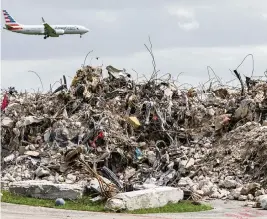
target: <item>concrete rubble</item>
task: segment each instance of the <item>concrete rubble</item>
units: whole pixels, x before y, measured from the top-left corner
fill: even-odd
[[[168,187],[157,187],[159,188],[141,190],[139,191],[135,191],[123,193],[120,193],[113,197],[107,200],[105,207],[106,209],[114,211],[123,210],[132,210],[150,208],[155,208],[164,206],[169,203],[176,203],[183,199],[184,195],[182,190],[178,188]]]
[[[267,85],[265,81],[251,79],[243,89],[232,88],[210,84],[209,88],[200,88],[180,89],[173,81],[171,77],[165,80],[152,78],[142,83],[135,82],[125,70],[119,70],[111,66],[107,67],[109,77],[103,77],[103,67],[85,66],[77,71],[69,87],[64,76],[62,86],[46,93],[17,93],[13,87],[3,94],[1,125],[2,129],[1,148],[2,186],[14,190],[14,185],[37,181],[57,185],[77,185],[86,184],[86,188],[96,191],[101,195],[105,194],[109,198],[129,192],[147,188],[170,187],[183,189],[185,197],[198,200],[207,198],[245,200],[256,201],[257,196],[266,195],[267,173]],[[120,206],[122,202],[117,200],[112,205]],[[103,188],[110,193],[103,192]]]
[[[74,200],[82,197],[85,191],[84,185],[56,184],[49,181],[41,180],[43,181],[29,180],[28,181],[24,181],[16,182],[11,183],[9,187],[9,191],[16,194],[23,195],[36,198],[49,199],[56,199],[60,197],[64,199]]]

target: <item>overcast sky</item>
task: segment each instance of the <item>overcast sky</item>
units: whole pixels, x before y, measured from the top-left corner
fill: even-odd
[[[66,0],[2,0],[2,9],[6,9],[16,21],[22,24],[42,24],[41,16],[50,24],[76,24],[85,26],[91,30],[81,38],[77,35],[65,35],[58,38],[49,38],[44,41],[43,36],[33,36],[14,33],[1,29],[1,87],[15,86],[18,90],[25,89],[37,89],[40,85],[38,78],[32,73],[27,72],[31,70],[38,72],[45,86],[45,91],[64,74],[68,76],[69,82],[75,74],[76,70],[80,68],[86,54],[91,50],[95,50],[88,58],[86,64],[99,65],[103,63],[104,66],[111,65],[120,69],[125,68],[131,73],[135,70],[140,74],[150,75],[153,69],[150,56],[143,43],[148,43],[148,34],[151,38],[156,61],[160,74],[169,73],[176,77],[181,71],[185,73],[179,77],[180,82],[197,84],[208,79],[207,66],[211,66],[217,74],[226,82],[234,78],[228,70],[236,68],[247,54],[253,53],[255,61],[255,75],[262,75],[267,68],[267,0],[150,0],[137,0],[133,1],[119,0],[78,0],[74,1]],[[240,69],[242,73],[250,76],[252,69],[251,57],[248,58]],[[99,56],[99,61],[93,58]]]

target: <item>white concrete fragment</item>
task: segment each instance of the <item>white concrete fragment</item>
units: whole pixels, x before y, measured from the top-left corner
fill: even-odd
[[[42,122],[44,118],[42,117],[30,116],[26,116],[28,117],[22,117],[21,120],[16,123],[16,127],[19,128],[23,126],[25,126],[30,125],[34,123],[38,123]]]
[[[230,193],[229,191],[225,189],[220,189],[222,190],[219,190],[220,195],[219,198],[227,197]]]
[[[100,193],[101,193],[102,189],[101,191],[100,185],[97,179],[95,178],[94,178],[89,182],[89,186],[88,184],[87,187],[88,189],[92,189],[97,192]],[[105,177],[101,177],[104,181],[104,182],[108,184],[112,184],[112,182],[106,178]]]
[[[170,202],[171,203],[176,203],[183,199],[184,195],[183,191],[182,190],[178,188],[168,187],[159,187],[157,188],[149,189],[136,191],[117,194],[117,195],[107,201],[105,207],[107,209],[113,210],[120,209],[130,210],[141,209],[161,207],[164,206]]]
[[[241,189],[243,188],[237,188],[233,190],[232,190],[230,194],[232,196],[233,196],[234,199],[238,199],[241,194]]]
[[[154,188],[158,187],[160,187],[154,184],[149,184],[143,183],[145,184],[139,185],[137,184],[133,185],[134,190],[141,190]]]
[[[7,115],[8,114],[12,112],[13,110],[16,111],[20,110],[21,106],[19,103],[11,103],[6,107],[5,111]]]
[[[81,198],[84,192],[84,187],[80,185],[70,184],[55,184],[49,181],[43,181],[45,180],[40,181],[34,180],[30,180],[26,181],[22,181],[18,182],[10,183],[9,188],[10,193],[15,193],[20,195],[38,198],[49,199],[54,199],[58,198],[69,199],[73,200],[76,199]]]
[[[11,173],[7,173],[4,175],[5,176],[1,178],[2,181],[6,181],[13,182],[15,181],[15,178],[11,175],[9,174]]]
[[[133,176],[136,172],[135,168],[127,167],[129,168],[126,168],[124,175],[125,175],[124,178],[126,181]]]
[[[106,209],[111,210],[116,212],[117,211],[126,209],[126,206],[124,201],[120,199],[115,198],[111,198],[113,199],[108,200],[105,206]]]
[[[153,165],[156,160],[156,153],[153,151],[148,151],[147,153],[147,157],[150,164]]]
[[[50,172],[49,171],[44,169],[45,168],[38,167],[35,172],[36,176],[39,177],[49,176],[50,174]]]
[[[254,200],[254,196],[252,194],[248,194],[247,197],[248,200],[253,201]]]
[[[30,145],[29,146],[29,150],[34,151],[36,150],[35,146],[32,144]]]
[[[15,155],[14,154],[10,154],[10,155],[4,158],[3,161],[6,162],[13,161],[15,159]]]
[[[49,142],[50,137],[51,133],[51,129],[47,130],[46,130],[44,134],[44,140],[45,142]]]
[[[14,124],[13,120],[8,117],[4,117],[1,121],[1,126],[3,127],[7,127],[11,128]]]
[[[257,198],[257,202],[260,203],[261,208],[265,209],[266,211],[267,209],[267,195],[262,195],[258,197]]]
[[[67,177],[67,179],[73,182],[75,182],[77,178],[76,176],[72,174],[68,174]]]
[[[261,190],[257,190],[255,193],[256,198],[258,196],[264,195],[264,190],[262,188]]]
[[[181,187],[190,186],[190,187],[194,185],[193,181],[188,177],[183,177],[179,180],[178,185],[178,187]]]
[[[60,175],[59,177],[58,175],[58,181],[60,182],[64,182],[65,181],[64,177]]]
[[[208,110],[207,108],[207,114],[211,116],[214,116],[216,112],[215,111],[213,108],[209,108]]]
[[[24,154],[25,155],[33,156],[34,157],[38,157],[40,153],[36,151],[25,151]]]
[[[247,200],[247,196],[245,195],[240,195],[238,199],[240,201],[246,201]]]
[[[259,183],[251,183],[247,184],[242,188],[241,193],[242,195],[255,194],[255,191],[260,189],[261,187]]]
[[[223,181],[220,181],[219,185],[225,188],[229,188],[228,189],[232,188],[236,188],[237,184],[238,183],[234,180],[227,179]]]
[[[188,168],[194,165],[194,161],[195,162],[193,158],[188,159],[190,160],[182,160],[180,164],[181,168],[184,167],[184,168]]]

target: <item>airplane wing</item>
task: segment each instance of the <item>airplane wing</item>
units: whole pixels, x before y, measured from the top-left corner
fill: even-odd
[[[47,35],[52,37],[53,36],[57,36],[55,29],[53,29],[50,25],[46,23],[43,17],[42,18],[43,23],[45,31],[45,32]]]

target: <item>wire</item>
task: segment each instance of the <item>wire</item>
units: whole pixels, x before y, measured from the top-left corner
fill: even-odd
[[[253,54],[248,54],[242,61],[238,66],[236,69],[237,70],[243,63],[248,56],[251,56],[252,60],[252,72],[251,77],[253,77],[254,71],[254,58]]]
[[[42,81],[40,77],[37,72],[30,70],[27,72],[31,72],[35,74],[39,79],[41,83],[42,87],[42,93],[44,89]]]
[[[220,84],[221,86],[222,84],[222,83],[221,79],[217,76],[215,72],[211,66],[207,66],[208,76],[209,74],[209,78],[210,80],[210,76],[209,69],[212,71],[217,80]]]
[[[94,51],[92,50],[90,51],[89,51],[85,57],[83,65],[84,68],[85,64],[85,63],[88,55],[92,52]]]

